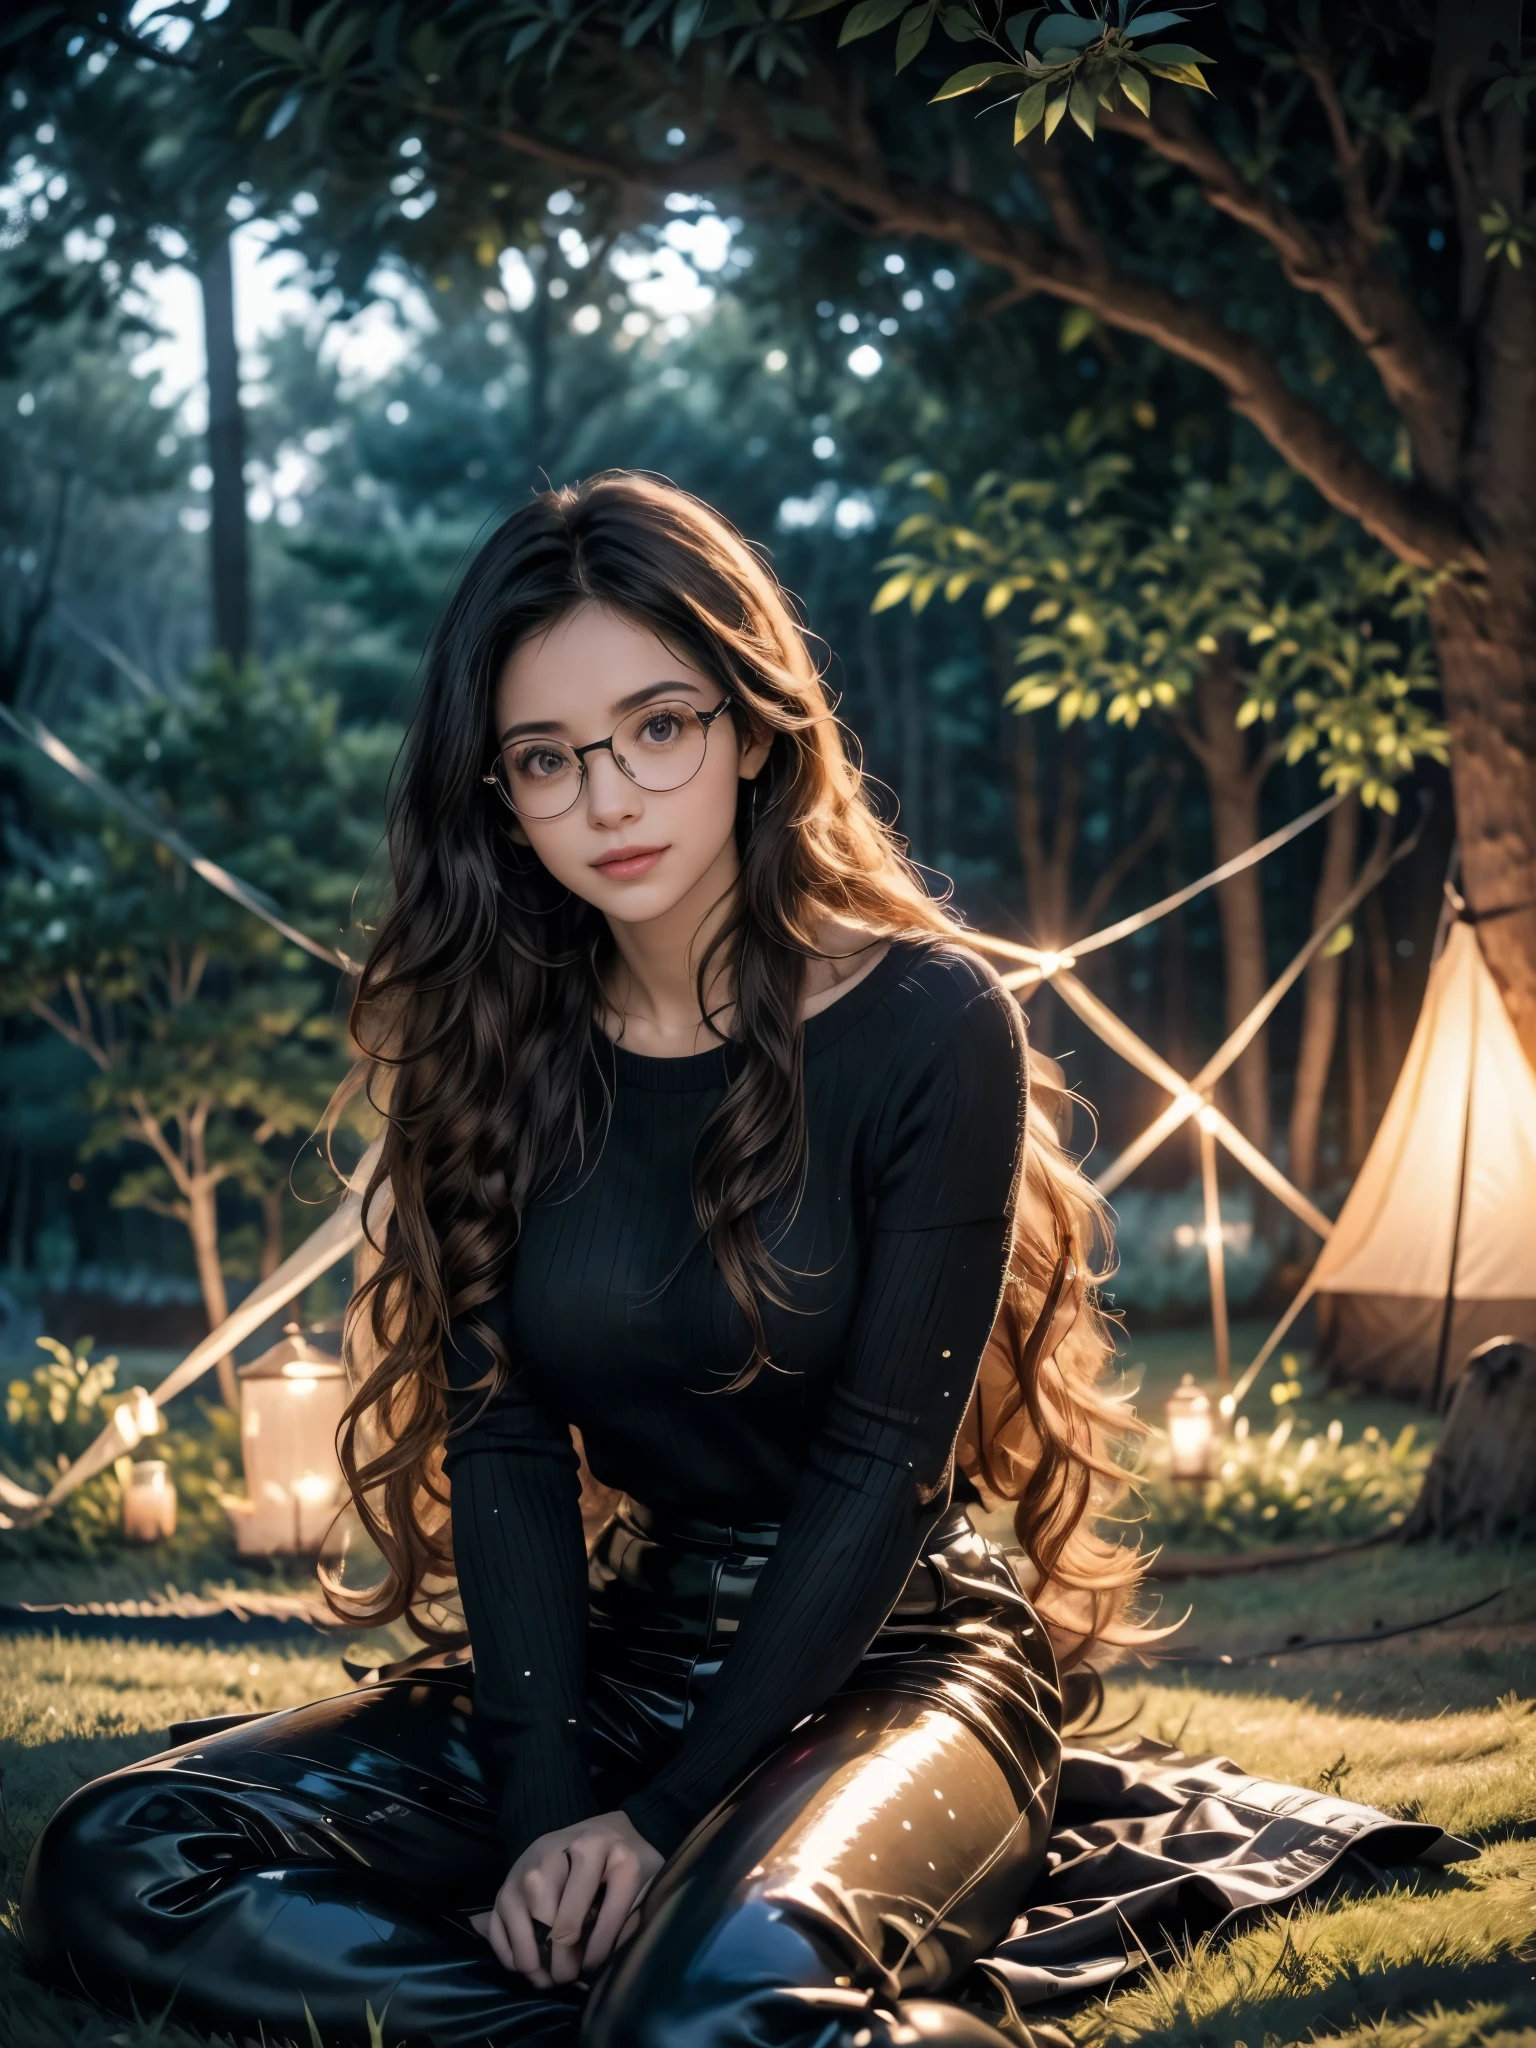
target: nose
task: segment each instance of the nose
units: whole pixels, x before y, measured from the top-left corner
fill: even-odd
[[[586,803],[589,822],[595,826],[613,828],[636,819],[643,811],[642,794],[637,785],[621,770],[609,749],[600,749],[586,756]]]

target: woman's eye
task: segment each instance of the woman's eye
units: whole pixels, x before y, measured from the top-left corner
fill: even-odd
[[[677,713],[669,710],[656,713],[647,719],[642,729],[643,736],[652,744],[665,744],[675,740],[681,729],[682,722]]]
[[[564,755],[551,748],[532,748],[515,757],[514,764],[517,773],[538,777],[547,777],[559,773],[566,763]]]

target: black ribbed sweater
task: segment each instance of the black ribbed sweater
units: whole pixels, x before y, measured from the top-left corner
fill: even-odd
[[[571,1423],[579,1426],[593,1476],[659,1511],[783,1525],[730,1649],[670,1759],[623,1807],[640,1833],[666,1855],[752,1763],[843,1683],[890,1612],[930,1531],[953,1499],[953,1444],[1001,1298],[1027,1106],[1022,1015],[985,960],[945,942],[897,942],[864,978],[802,1025],[809,1161],[799,1208],[780,1198],[759,1217],[765,1241],[792,1278],[793,1313],[764,1305],[772,1361],[743,1392],[719,1393],[751,1356],[748,1329],[700,1237],[692,1211],[691,1170],[697,1135],[742,1055],[733,1044],[681,1059],[637,1055],[592,1032],[612,1090],[612,1112],[585,1160],[527,1206],[506,1287],[477,1313],[504,1341],[514,1370],[494,1400],[462,1392],[485,1373],[489,1355],[466,1321],[455,1324],[446,1355],[452,1428],[446,1454],[458,1579],[475,1656],[477,1713],[488,1719],[502,1776],[500,1829],[512,1858],[538,1835],[593,1814],[585,1698],[586,1564]]]

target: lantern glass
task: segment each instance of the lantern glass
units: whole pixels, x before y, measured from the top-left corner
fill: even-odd
[[[1187,1372],[1167,1405],[1167,1432],[1169,1441],[1171,1477],[1184,1480],[1203,1480],[1208,1476],[1214,1434],[1210,1400]]]
[[[123,1487],[123,1515],[125,1536],[130,1541],[148,1543],[173,1536],[176,1524],[177,1498],[168,1463],[162,1460],[142,1460],[131,1463],[127,1484]]]
[[[311,1348],[291,1325],[281,1343],[240,1371],[241,1431],[247,1502],[232,1510],[239,1550],[245,1554],[340,1555],[346,1537],[336,1513],[346,1489],[335,1450],[335,1434],[351,1392],[339,1360]]]

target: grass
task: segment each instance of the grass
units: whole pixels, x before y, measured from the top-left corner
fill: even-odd
[[[1480,1857],[1442,1871],[1399,1870],[1370,1888],[1350,1885],[1191,1953],[1053,2021],[1083,2048],[1269,2048],[1317,2039],[1370,2048],[1536,2048],[1536,1549],[1387,1545],[1300,1569],[1161,1587],[1162,1618],[1189,1616],[1158,1663],[1111,1672],[1105,1718],[1194,1752],[1226,1753],[1259,1775],[1321,1787],[1407,1817],[1427,1819],[1476,1843]],[[5,1903],[0,1916],[0,2048],[195,2048],[202,2040],[154,2017],[124,2023],[29,1982],[14,1934],[14,1905],[28,1846],[47,1815],[73,1785],[157,1749],[168,1721],[203,1713],[284,1706],[348,1687],[333,1648],[173,1648],[57,1635],[0,1637],[0,1833]],[[32,1573],[26,1590],[54,1597],[102,1597],[149,1589],[156,1558],[142,1552],[109,1565],[49,1565],[46,1589]],[[1147,1344],[1147,1392],[1172,1383],[1183,1366],[1170,1339]],[[1401,1622],[1431,1618],[1495,1590],[1500,1597],[1476,1613],[1426,1633],[1388,1635]],[[1346,1405],[1351,1435],[1368,1420],[1389,1432],[1409,1417],[1385,1403]],[[1296,1651],[1287,1636],[1366,1635],[1363,1644]],[[210,1558],[211,1576],[281,1585],[256,1566],[237,1574]],[[178,1560],[179,1584],[196,1587],[199,1559]],[[0,1598],[22,1590],[12,1567],[0,1569]],[[1337,1409],[1320,1400],[1307,1405],[1325,1422]]]

